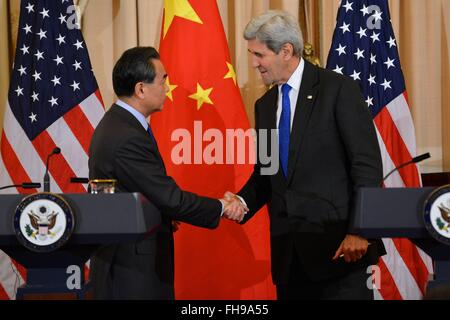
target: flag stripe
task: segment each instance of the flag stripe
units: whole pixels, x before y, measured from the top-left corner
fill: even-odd
[[[74,135],[65,118],[63,120],[62,118],[49,127],[47,130],[51,138],[57,146],[61,148],[62,154],[68,163],[70,168],[73,170],[75,176],[82,177],[88,177],[88,169],[86,165],[88,162],[88,157],[82,146],[80,144],[78,139]],[[59,169],[52,165],[50,169]],[[60,157],[57,154],[54,158]]]
[[[420,286],[420,290],[424,293],[424,289],[428,279],[428,273],[432,273],[431,259],[417,247],[410,244],[410,242],[406,239],[393,239],[393,240],[398,252],[401,252],[401,255],[409,271],[416,281],[416,283]],[[398,187],[404,187],[405,185],[399,176],[398,172],[394,172],[386,181],[386,185],[389,186],[394,185]],[[390,160],[388,165],[384,165],[386,171],[387,166],[390,167],[387,171],[389,171],[395,167]],[[391,157],[383,156],[384,164],[386,164]],[[381,150],[386,152],[384,142],[380,144]],[[408,242],[407,244],[401,245],[404,241]],[[396,179],[395,183],[392,179]],[[390,257],[392,254],[388,254]]]
[[[0,156],[0,185],[3,186],[13,185],[14,184],[7,170],[3,161],[3,156]],[[12,189],[8,189],[0,191],[0,194],[17,193],[18,190],[15,188],[10,188]],[[4,140],[6,140],[6,136],[5,138],[4,133],[2,130],[2,135]],[[1,145],[0,147],[0,153],[2,153],[1,149],[2,147]],[[11,147],[9,144],[8,142],[9,147]]]
[[[1,284],[1,281],[0,284],[0,300],[6,300],[10,299],[10,298]]]
[[[386,148],[386,147],[377,127],[375,127],[379,144],[381,156],[383,160],[383,176],[385,176],[395,168],[395,166]],[[398,171],[394,171],[388,178],[384,180],[384,185],[394,185],[399,187],[403,187],[404,183]]]
[[[98,124],[102,118],[104,114],[104,109],[100,98],[99,100],[97,95],[90,95],[82,102],[79,105],[81,109],[89,121],[92,127],[95,128]]]
[[[22,166],[7,138],[3,130],[2,137],[1,152],[6,171],[15,173],[11,177],[13,181],[13,184],[20,184],[24,182],[31,181],[30,178]],[[37,192],[34,188],[31,192]]]
[[[98,88],[95,92],[95,96],[97,97],[98,102],[99,102],[102,109],[100,112],[100,113],[102,116],[105,110],[104,103],[104,102],[99,89]],[[95,103],[94,103],[95,106],[99,104]]]
[[[15,259],[11,259],[11,262],[15,269],[14,270],[18,272],[21,278],[26,282],[27,277],[27,273],[25,268],[14,260]]]
[[[389,155],[396,167],[411,160],[412,158],[407,149],[395,125],[387,108],[383,108],[374,121],[379,131]],[[419,186],[420,182],[418,176],[417,168],[413,165],[410,165],[398,170],[406,186]]]
[[[414,278],[416,283],[419,285],[422,295],[425,293],[425,289],[428,278],[428,272],[427,268],[420,255],[417,248],[411,244],[411,242],[407,239],[393,239],[394,244],[397,249],[401,253],[403,257],[409,257],[403,260],[409,271]]]
[[[85,191],[81,185],[75,184],[70,185],[70,178],[76,176],[71,168],[62,154],[51,157],[53,158],[51,160],[52,163],[51,168],[49,171],[53,173],[57,173],[56,178],[54,177],[56,183],[63,192],[70,192],[81,193]],[[45,164],[48,154],[49,155],[55,147],[57,147],[55,143],[48,133],[47,131],[43,131],[40,135],[35,138],[32,143],[42,160]]]
[[[84,280],[87,281],[89,278],[89,267],[87,262],[84,266],[83,271]]]
[[[74,108],[64,116],[65,121],[70,128],[72,132],[74,137],[76,138],[83,149],[85,154],[88,155],[89,153],[89,146],[91,142],[91,137],[94,132],[94,128],[89,124],[89,121],[84,113],[79,106]],[[86,125],[80,126],[80,123],[88,124]]]
[[[381,296],[384,300],[402,300],[402,296],[399,291],[392,276],[387,267],[383,259],[380,259],[378,265],[380,269],[381,277],[381,287],[378,291]]]
[[[17,269],[12,259],[2,251],[0,249],[0,282],[9,299],[14,299],[16,292],[17,288],[22,285],[25,281],[21,274]]]
[[[378,301],[384,300],[382,295],[381,295],[380,291],[375,288],[374,287],[373,293],[374,291],[374,300],[380,300]]]
[[[427,269],[429,278],[434,272],[434,269],[433,262],[429,255],[426,254],[423,250],[418,247],[417,248],[419,253]]]
[[[18,160],[17,164],[20,163],[27,174],[32,173],[33,175],[29,177],[29,179],[40,182],[45,172],[45,162],[43,162],[36,149],[28,138],[20,125],[16,120],[15,116],[12,113],[9,103],[5,111],[4,132],[8,141],[15,141],[13,151]],[[55,181],[52,175],[50,173],[51,181],[51,187],[54,192],[59,193],[61,190]],[[7,170],[11,176],[15,175],[15,171]],[[6,162],[4,157],[4,162]],[[9,138],[12,137],[12,140]]]
[[[383,242],[386,248],[391,254],[386,255],[382,257],[383,260],[392,276],[397,287],[403,299],[419,300],[422,296],[422,293],[415,279],[409,270],[405,263],[405,259],[407,259],[407,256],[403,257],[397,249],[392,239],[383,239]]]
[[[80,126],[79,123],[89,123],[87,118],[79,106],[77,106],[67,113],[64,117],[65,121],[83,149],[86,156],[89,152],[90,139],[94,131],[93,127],[89,125]],[[77,160],[77,157],[73,158]]]
[[[401,95],[400,95],[387,105],[391,118],[394,123],[409,153],[413,158],[416,154],[416,149],[415,133],[410,129],[414,127],[413,121],[406,99],[406,91]]]
[[[0,250],[0,284],[6,296],[6,299],[13,299],[15,296],[15,285],[16,278],[14,273],[11,269],[11,261],[10,257]]]

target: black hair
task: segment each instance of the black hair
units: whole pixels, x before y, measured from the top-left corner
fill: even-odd
[[[113,85],[114,91],[118,97],[130,97],[134,94],[135,87],[138,82],[153,83],[156,76],[155,67],[151,59],[160,59],[160,56],[156,49],[152,47],[135,47],[124,52],[116,64],[113,70]]]

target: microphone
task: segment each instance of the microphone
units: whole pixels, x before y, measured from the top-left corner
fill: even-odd
[[[50,192],[50,178],[48,173],[49,167],[49,161],[52,155],[59,154],[61,153],[61,149],[59,147],[55,147],[49,155],[48,155],[46,163],[46,169],[43,181],[44,187],[44,192]]]
[[[392,170],[384,177],[382,181],[384,182],[391,174],[401,169],[406,166],[414,163],[418,163],[430,158],[431,157],[430,153],[426,153],[413,158],[412,159],[412,160],[401,165],[397,167]]]
[[[15,188],[32,189],[37,189],[41,187],[41,183],[29,182],[24,182],[24,183],[16,185],[12,185],[0,187],[0,190],[2,190],[10,188]]]
[[[89,179],[88,178],[78,177],[72,177],[70,180],[71,183],[78,184],[87,184],[89,183]]]

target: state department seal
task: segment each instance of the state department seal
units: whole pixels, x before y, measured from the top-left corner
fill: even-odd
[[[30,250],[36,252],[49,252],[57,250],[67,242],[74,230],[74,217],[72,209],[66,201],[60,196],[50,193],[37,193],[24,198],[17,207],[13,219],[13,224],[16,235],[20,243]]]
[[[439,188],[432,192],[432,193],[428,198],[425,203],[424,210],[424,218],[425,226],[428,231],[432,237],[438,241],[447,245],[450,245],[450,184]]]

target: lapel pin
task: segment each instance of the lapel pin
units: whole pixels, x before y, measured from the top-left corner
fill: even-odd
[[[312,94],[311,96],[310,94],[307,98],[308,100],[312,100],[313,98]]]

